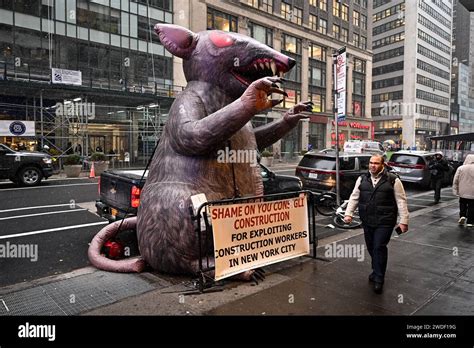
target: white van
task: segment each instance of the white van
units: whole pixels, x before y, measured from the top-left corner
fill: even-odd
[[[344,152],[353,153],[362,153],[379,154],[384,155],[385,151],[381,143],[375,141],[363,140],[361,141],[349,141],[345,142],[344,147]]]

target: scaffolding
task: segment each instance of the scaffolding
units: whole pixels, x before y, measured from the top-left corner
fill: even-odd
[[[154,104],[149,105],[151,106],[142,107],[142,111],[141,116],[138,120],[139,137],[141,138],[142,158],[144,162],[150,157],[154,149],[159,141],[163,132],[164,125],[166,122],[167,115],[162,115],[160,105]]]

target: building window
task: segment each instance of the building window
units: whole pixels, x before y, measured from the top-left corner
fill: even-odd
[[[342,5],[341,10],[341,18],[346,21],[348,21],[349,20],[348,15],[349,11],[349,7],[346,5]]]
[[[327,49],[324,47],[322,47],[313,43],[310,43],[309,46],[309,57],[320,61],[326,61],[326,59]]]
[[[353,38],[354,46],[359,47],[360,42],[360,38],[359,34],[353,33]]]
[[[249,26],[250,36],[255,39],[268,46],[273,47],[273,34],[272,30],[263,26],[250,22],[249,21]]]
[[[362,14],[361,13],[360,20],[360,24],[362,25],[360,25],[362,29],[367,30],[367,16],[366,16]]]
[[[286,76],[287,79],[294,82],[301,83],[301,72],[302,58],[301,56],[302,52],[302,48],[301,39],[285,34],[283,34],[282,53],[286,54],[292,58],[296,61],[295,67],[288,72]]]
[[[290,108],[294,106],[300,101],[301,101],[301,91],[292,89],[285,89],[285,91],[288,95],[288,97],[284,99],[283,103],[283,107],[286,108]]]
[[[326,111],[325,104],[325,93],[314,93],[314,92],[309,94],[308,99],[313,102],[313,107],[312,112],[319,113],[325,112]]]
[[[354,71],[357,72],[364,74],[366,73],[366,62],[362,60],[355,58],[354,59]]]
[[[207,30],[219,30],[226,31],[237,32],[237,17],[215,10],[211,8],[207,8]]]
[[[353,101],[353,115],[356,117],[364,117],[365,115],[365,102],[362,100],[357,100]]]
[[[336,39],[340,39],[340,26],[339,26],[335,24],[333,24],[332,31],[333,31],[333,35]]]
[[[320,0],[318,1],[319,5],[319,8],[324,11],[327,11],[327,0]]]
[[[281,16],[286,19],[286,20],[291,21],[292,17],[292,14],[291,5],[284,2],[282,2],[281,5]]]
[[[287,20],[293,22],[297,24],[302,25],[302,19],[303,13],[302,9],[301,9],[297,7],[293,7],[289,4],[282,2],[281,5],[281,15]]]
[[[294,7],[293,10],[293,22],[299,25],[302,25],[303,23],[303,10],[297,7]]]
[[[364,78],[360,78],[354,77],[353,82],[353,94],[362,95],[362,96],[365,95],[365,80]]]
[[[345,42],[349,41],[348,40],[348,36],[349,34],[348,29],[342,28],[341,29],[341,40]]]
[[[172,1],[170,0],[133,0],[148,6],[162,9],[170,11],[172,11]]]
[[[317,5],[317,0],[309,0],[309,5],[312,6],[316,7]]]
[[[335,1],[333,0],[333,16],[338,17],[340,17],[340,6],[341,4],[337,1]]]
[[[119,34],[120,18],[120,11],[113,9],[109,7],[82,0],[77,1],[77,24],[82,26],[101,31],[114,33]]]
[[[353,13],[353,24],[354,26],[358,26],[359,28],[360,24],[360,13],[354,10]]]
[[[322,34],[327,34],[327,20],[320,18],[319,17],[319,21],[318,32],[320,32]]]
[[[317,16],[310,14],[309,17],[309,25],[312,30],[317,31]]]
[[[153,31],[154,25],[158,23],[158,21],[153,19],[141,16],[138,16],[138,38],[139,38],[146,41],[151,41],[153,37]]]
[[[247,0],[247,4],[253,7],[269,13],[273,13],[273,0]]]
[[[285,34],[283,34],[283,49],[284,51],[301,55],[301,39]]]
[[[368,49],[367,48],[367,38],[363,36],[360,36],[360,48],[364,50]]]
[[[13,2],[15,11],[35,16],[39,16],[40,14],[40,5],[41,1],[39,0],[16,0],[14,1]],[[11,2],[9,1],[0,1],[0,8],[12,8],[10,7],[12,6],[7,4]]]
[[[325,87],[326,85],[326,72],[325,68],[321,67],[316,67],[310,66],[309,69],[309,76],[308,74],[309,80],[309,85],[319,87]]]

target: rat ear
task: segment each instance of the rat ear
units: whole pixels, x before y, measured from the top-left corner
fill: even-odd
[[[183,27],[177,25],[169,24],[162,24],[160,23],[155,25],[154,29],[158,36],[160,40],[167,50],[174,55],[184,59],[189,59],[197,43],[198,35],[187,29]]]

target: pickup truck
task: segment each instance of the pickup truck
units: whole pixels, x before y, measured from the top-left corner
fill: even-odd
[[[50,155],[40,152],[15,151],[3,144],[0,144],[0,179],[8,179],[17,184],[24,186],[32,186],[39,185],[42,179],[46,179],[53,174],[52,159]]]
[[[100,177],[99,184],[99,194],[100,196],[95,205],[99,216],[103,217],[112,222],[125,217],[135,216],[140,202],[140,197],[141,189],[145,183],[147,172],[141,181],[143,170],[112,170],[103,172]],[[269,194],[291,192],[302,190],[302,181],[297,177],[277,174],[260,164],[262,178],[264,186],[264,193]]]

